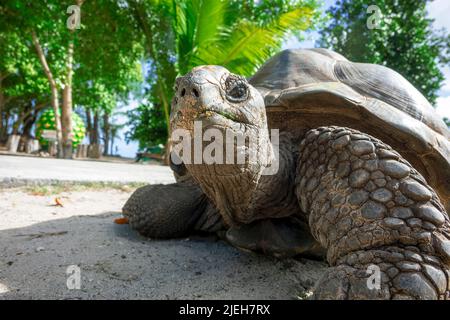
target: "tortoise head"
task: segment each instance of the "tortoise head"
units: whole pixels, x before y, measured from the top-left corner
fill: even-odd
[[[175,89],[175,93],[172,104],[171,125],[172,130],[179,128],[193,131],[195,121],[200,121],[205,129],[209,127],[224,129],[229,129],[237,131],[246,130],[250,127],[263,128],[267,128],[265,109],[263,98],[257,90],[249,84],[244,77],[230,73],[227,69],[219,66],[201,66],[195,68],[187,74],[176,79]]]
[[[246,210],[263,170],[269,165],[273,158],[273,153],[269,138],[264,101],[258,90],[251,86],[244,77],[233,74],[223,67],[217,66],[199,66],[184,76],[176,78],[175,93],[172,103],[172,109],[170,121],[172,133],[171,137],[172,151],[171,162],[182,160],[188,171],[199,184],[208,197],[215,203],[227,223],[232,224],[248,221]]]

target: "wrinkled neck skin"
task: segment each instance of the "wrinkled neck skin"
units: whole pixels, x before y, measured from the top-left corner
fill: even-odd
[[[292,149],[291,136],[287,134],[280,134],[279,145],[271,145],[268,130],[264,131],[258,133],[260,138],[256,149],[258,161],[244,166],[231,164],[221,165],[212,164],[208,165],[186,165],[187,168],[209,198],[215,205],[220,212],[227,226],[235,226],[249,223],[257,219],[272,218],[288,216],[300,210],[294,194],[294,180],[296,151]]]
[[[274,155],[278,164],[278,170],[272,174],[262,175],[259,180],[252,196],[252,200],[247,209],[252,220],[270,218],[279,218],[301,213],[297,198],[295,194],[295,178],[296,166],[298,155],[298,150],[294,146],[292,134],[286,133],[281,133],[279,139],[279,144],[274,148]]]
[[[220,212],[225,223],[231,226],[249,223],[257,219],[289,215],[289,205],[293,189],[293,177],[295,170],[295,163],[292,159],[295,152],[288,150],[293,144],[286,141],[287,136],[279,137],[280,153],[276,144],[272,147],[268,128],[266,110],[263,97],[259,91],[248,83],[243,77],[233,74],[221,66],[198,66],[184,76],[177,78],[170,120],[174,150],[181,146],[183,151],[180,156],[188,172]],[[226,157],[226,161],[220,156],[221,150]],[[267,171],[271,171],[270,176]]]

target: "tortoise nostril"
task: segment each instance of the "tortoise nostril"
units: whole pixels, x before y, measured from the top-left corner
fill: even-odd
[[[199,93],[197,89],[193,89],[193,91],[194,95],[198,98],[199,97]]]
[[[186,92],[186,90],[187,89],[183,88],[181,94],[182,97],[184,97]]]

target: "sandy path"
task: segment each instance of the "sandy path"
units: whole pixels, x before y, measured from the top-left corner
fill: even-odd
[[[324,270],[325,265],[320,262],[305,260],[279,260],[254,254],[241,252],[220,241],[210,238],[181,239],[166,241],[149,240],[139,236],[126,225],[117,225],[111,222],[120,215],[120,209],[131,193],[114,190],[71,192],[59,195],[64,207],[53,207],[54,196],[34,196],[21,191],[0,191],[0,299],[125,299],[129,298],[144,299],[294,299],[310,288]],[[81,274],[81,289],[68,290],[66,270],[69,265],[79,266]]]
[[[47,184],[64,181],[75,182],[106,182],[129,183],[134,182],[153,183],[171,183],[175,181],[172,172],[168,166],[155,165],[146,165],[131,163],[118,163],[99,161],[73,160],[32,157],[14,156],[0,155],[0,187],[21,186],[27,184]]]

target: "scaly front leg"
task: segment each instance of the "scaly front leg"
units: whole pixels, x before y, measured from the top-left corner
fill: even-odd
[[[300,145],[300,161],[297,174],[297,195],[303,211],[308,213],[309,224],[313,235],[327,250],[327,259],[331,267],[316,286],[314,298],[322,299],[449,299],[450,281],[450,225],[449,218],[434,191],[410,164],[384,143],[368,135],[348,128],[326,127],[309,131]],[[370,273],[379,271],[379,288]]]
[[[190,180],[167,185],[149,185],[137,189],[123,207],[123,214],[129,221],[131,227],[143,235],[148,237],[157,238],[172,238],[185,236],[194,231],[201,231],[214,232],[220,230],[223,226],[220,215],[202,191],[199,186]]]

